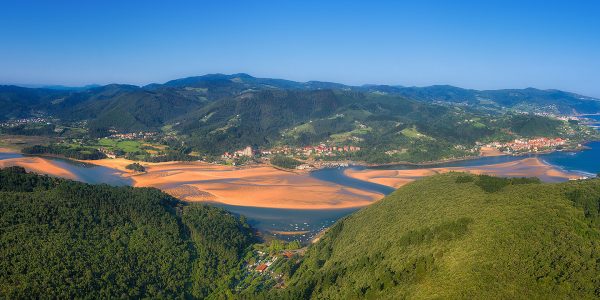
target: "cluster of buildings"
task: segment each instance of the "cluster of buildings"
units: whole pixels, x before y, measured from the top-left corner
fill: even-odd
[[[139,131],[141,132],[125,133],[114,133],[108,137],[111,138],[121,139],[128,140],[141,139],[154,137],[158,135],[158,133],[156,132],[147,132]],[[115,132],[117,131],[111,130],[111,132]]]
[[[309,156],[313,154],[321,155],[330,156],[345,152],[353,152],[360,151],[362,147],[345,145],[343,146],[330,146],[323,144],[315,146],[311,146],[299,147],[295,148],[286,146],[282,147],[274,148],[269,151],[263,151],[263,154],[287,154],[285,155],[294,154],[302,154],[306,156]]]
[[[44,118],[35,117],[31,117],[31,118],[18,119],[10,120],[0,123],[0,127],[7,128],[17,127],[17,126],[29,124],[37,124],[42,123],[51,124]]]
[[[113,151],[112,150],[105,147],[101,147],[97,149],[104,154],[109,158],[114,159],[117,157],[117,154]]]
[[[332,156],[339,154],[339,153],[360,151],[362,147],[345,145],[343,146],[328,146],[324,144],[321,144],[316,146],[294,147],[285,146],[273,148],[268,150],[263,150],[259,151],[249,146],[248,146],[243,149],[232,152],[225,152],[221,157],[224,159],[230,159],[244,157],[252,157],[259,154],[265,156],[275,154],[294,155],[292,154],[309,156],[313,154],[319,155]]]
[[[257,150],[256,152],[251,146],[246,146],[246,147],[240,150],[236,150],[236,151],[231,153],[229,152],[225,152],[221,157],[224,159],[230,159],[244,157],[252,157],[257,154]]]
[[[542,112],[540,113],[535,113],[535,115],[553,118],[556,119],[563,121],[568,121],[573,120],[578,121],[581,119],[575,116],[568,116],[558,115],[551,113],[546,112]]]
[[[517,139],[511,142],[503,143],[497,142],[491,143],[485,146],[498,149],[506,153],[531,152],[535,152],[539,151],[553,148],[567,144],[568,140],[560,138],[546,138],[542,138],[528,139]]]

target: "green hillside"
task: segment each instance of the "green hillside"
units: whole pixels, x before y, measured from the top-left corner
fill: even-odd
[[[541,137],[559,137],[569,140],[569,149],[586,141],[600,138],[597,132],[575,122],[571,123],[524,112],[571,114],[600,111],[600,100],[560,91],[545,91],[533,89],[486,91],[468,90],[450,86],[415,87],[379,86],[372,85],[357,87],[325,82],[297,82],[279,79],[256,78],[246,74],[210,74],[141,87],[117,84],[78,90],[29,89],[11,86],[0,86],[0,109],[0,135],[47,135],[57,140],[70,140],[90,146],[95,144],[93,139],[110,136],[115,133],[152,132],[154,142],[170,147],[174,152],[159,159],[182,158],[192,152],[217,161],[224,152],[233,152],[249,145],[265,150],[280,147],[303,147],[324,144],[330,147],[359,146],[359,151],[330,153],[322,160],[353,160],[371,163],[424,162],[462,158],[478,154],[479,143],[511,141],[518,138]],[[17,119],[26,117],[44,117],[41,121]],[[137,159],[151,156],[141,152],[132,156]]]
[[[404,187],[382,200],[336,223],[320,241],[312,246],[285,290],[279,292],[275,298],[353,299],[357,298],[378,299],[428,299],[517,298],[524,299],[555,298],[587,299],[600,297],[600,232],[599,228],[600,180],[591,180],[558,184],[541,184],[536,180],[514,180],[458,174],[446,174],[423,179]]]
[[[232,279],[241,269],[240,258],[253,240],[247,224],[223,210],[201,205],[187,205],[155,189],[91,185],[27,173],[22,168],[14,167],[0,170],[0,299],[47,298],[67,299],[76,298],[200,298],[227,295]]]
[[[591,299],[600,297],[600,179],[546,185],[537,179],[518,178],[510,179],[453,173],[425,178],[402,188],[386,198],[339,221],[317,242],[309,247],[305,256],[278,262],[279,268],[285,271],[285,283],[279,286],[248,270],[246,263],[253,258],[253,238],[249,226],[242,220],[221,209],[200,205],[185,204],[155,189],[92,185],[27,173],[21,167],[0,169],[0,298],[150,298],[227,299],[250,298],[289,299],[356,299],[507,298],[528,299],[551,298]]]

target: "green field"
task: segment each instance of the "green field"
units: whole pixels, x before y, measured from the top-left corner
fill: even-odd
[[[404,136],[415,139],[425,138],[429,138],[429,137],[421,133],[413,126],[413,127],[403,129],[401,132]]]
[[[338,143],[338,144],[346,142],[348,142],[352,137],[356,137],[370,133],[372,130],[372,128],[368,127],[364,128],[357,128],[351,131],[342,133],[334,134],[333,133],[330,137],[334,143]]]
[[[99,140],[99,146],[104,147],[111,148],[115,150],[118,149],[123,151],[127,153],[131,153],[140,151],[144,151],[141,149],[142,143],[138,141],[127,140],[123,141],[116,140],[114,139],[104,138]]]

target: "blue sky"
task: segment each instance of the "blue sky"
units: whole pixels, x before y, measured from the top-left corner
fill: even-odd
[[[144,84],[209,73],[230,73],[245,72],[255,76],[283,78],[302,81],[318,80],[357,84],[374,83],[416,86],[443,84],[482,89],[537,87],[562,89],[600,98],[600,1],[284,1],[126,1],[53,1],[3,0],[0,12],[0,83],[76,85],[118,83]]]

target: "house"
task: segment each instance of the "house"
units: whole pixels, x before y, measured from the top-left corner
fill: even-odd
[[[267,269],[268,266],[265,264],[259,264],[261,265],[257,266],[255,270],[258,272],[262,273],[263,272]]]

